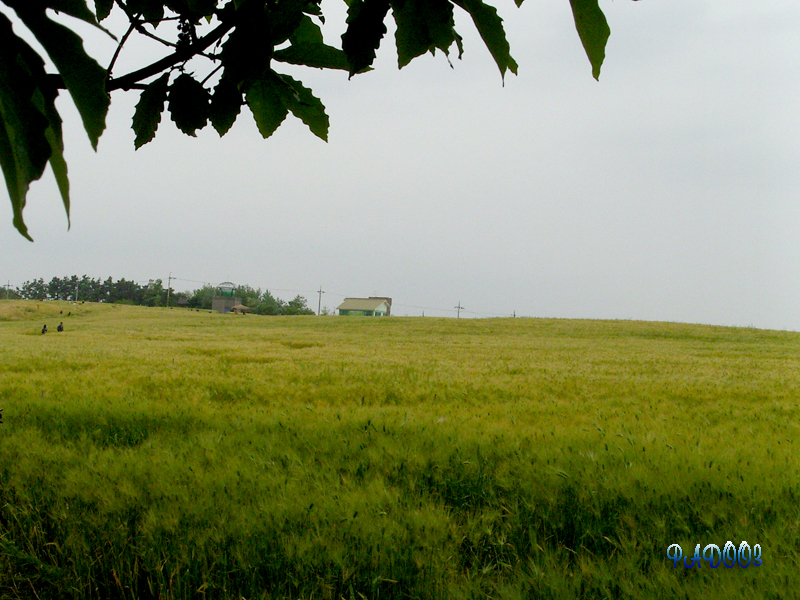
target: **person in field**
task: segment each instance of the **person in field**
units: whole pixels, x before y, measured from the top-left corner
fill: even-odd
[[[41,332],[43,334],[47,333],[48,329],[47,330],[47,325],[45,324],[42,329]]]
[[[63,322],[60,322],[58,326],[57,327],[57,332],[63,332],[64,330]]]

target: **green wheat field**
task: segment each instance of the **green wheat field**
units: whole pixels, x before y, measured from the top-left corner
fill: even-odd
[[[800,333],[632,321],[236,316],[184,310],[85,303],[1,301],[0,310],[0,518],[0,598],[263,599],[495,598],[500,599],[797,598],[800,593]],[[691,556],[696,546],[729,541],[762,546],[762,566],[675,569],[665,550],[676,542]]]

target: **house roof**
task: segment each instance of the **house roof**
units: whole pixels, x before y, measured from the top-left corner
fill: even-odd
[[[337,307],[337,310],[370,311],[374,311],[380,309],[382,306],[385,309],[389,304],[385,299],[381,298],[345,298],[344,302]]]

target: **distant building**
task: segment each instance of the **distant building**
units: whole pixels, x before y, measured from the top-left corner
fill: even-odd
[[[212,310],[221,313],[228,313],[233,311],[234,307],[241,304],[241,300],[235,294],[236,286],[231,282],[225,282],[216,287],[214,298],[212,298]]]
[[[235,313],[236,314],[246,314],[251,311],[251,308],[241,304],[237,304],[239,305],[236,305],[231,308],[231,312]]]
[[[390,316],[391,310],[392,299],[385,297],[371,297],[367,298],[345,298],[344,302],[337,307],[340,316]]]

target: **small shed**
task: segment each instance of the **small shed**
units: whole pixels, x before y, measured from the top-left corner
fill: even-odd
[[[383,297],[379,298],[345,298],[344,302],[337,307],[340,316],[386,316],[390,315],[391,299]]]
[[[239,314],[245,314],[251,311],[252,310],[251,308],[241,304],[236,304],[238,305],[235,305],[230,309],[232,313]]]

